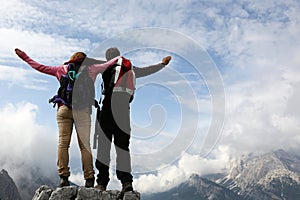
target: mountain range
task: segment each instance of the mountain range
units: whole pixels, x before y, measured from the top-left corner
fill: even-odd
[[[282,150],[278,150],[276,151],[257,156],[248,156],[236,161],[224,177],[216,181],[219,184],[233,191],[241,196],[245,199],[253,200],[256,199],[262,200],[273,199],[271,200],[280,199],[300,199],[300,158],[297,156],[286,152]]]
[[[195,174],[194,174],[185,182],[167,191],[159,193],[142,196],[141,200],[175,200],[206,200],[211,199],[220,200],[239,200],[240,198],[238,195],[226,188],[214,182]]]
[[[212,199],[217,200],[286,200],[300,200],[300,157],[282,150],[278,150],[272,152],[260,155],[255,155],[251,154],[236,160],[226,172],[222,174],[211,174],[201,178],[199,175],[192,175],[188,180],[169,190],[164,192],[154,194],[142,195],[142,200],[158,200],[163,199],[186,200],[208,200]]]

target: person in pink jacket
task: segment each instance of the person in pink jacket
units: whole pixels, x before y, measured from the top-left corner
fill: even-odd
[[[56,117],[59,131],[58,150],[57,160],[58,174],[60,178],[59,187],[68,186],[70,185],[68,178],[70,176],[69,163],[69,149],[73,127],[75,125],[76,132],[81,154],[83,173],[84,171],[85,187],[93,187],[95,178],[94,177],[93,160],[91,152],[90,141],[91,117],[91,105],[80,109],[74,109],[63,102],[59,102],[58,105],[57,113]],[[39,63],[30,58],[25,52],[15,48],[15,53],[24,61],[34,69],[42,73],[56,77],[59,82],[62,77],[67,75],[68,71],[68,63],[77,62],[84,62],[88,67],[88,74],[92,81],[96,81],[97,74],[102,73],[109,67],[115,64],[120,57],[117,57],[105,63],[100,61],[101,64],[96,64],[96,60],[89,58],[82,52],[75,53],[71,56],[69,61],[64,64],[57,66],[47,66]]]

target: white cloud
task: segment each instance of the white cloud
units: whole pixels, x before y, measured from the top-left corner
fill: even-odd
[[[0,132],[1,141],[0,150],[0,154],[1,162],[0,167],[8,170],[16,182],[18,182],[19,178],[26,176],[24,172],[28,171],[28,176],[30,176],[31,169],[41,168],[45,176],[50,175],[56,168],[55,164],[56,144],[56,140],[55,129],[38,124],[36,117],[38,111],[38,107],[30,103],[23,102],[16,105],[8,104],[0,108],[0,119],[1,123]]]
[[[294,109],[298,109],[294,100],[298,98],[299,91],[297,86],[299,82],[299,80],[286,79],[282,77],[281,71],[275,69],[269,74],[264,76],[263,80],[244,82],[244,84],[236,85],[227,88],[227,119],[226,121],[222,139],[220,143],[225,145],[229,145],[239,155],[244,153],[248,153],[258,151],[264,152],[281,148],[288,150],[288,149],[299,148],[299,139],[298,135],[299,129],[299,114],[294,113]],[[285,70],[291,72],[296,70],[291,68]]]
[[[86,51],[92,47],[90,41],[86,39],[78,39],[66,38],[62,36],[58,36],[41,33],[37,33],[30,31],[24,31],[13,29],[0,28],[0,41],[2,45],[0,52],[2,59],[1,61],[11,62],[19,59],[15,54],[14,49],[19,48],[27,53],[31,57],[41,63],[45,63],[47,65],[52,65],[57,66],[63,64],[74,52],[79,51]]]
[[[236,153],[235,155],[258,150],[263,151],[284,147],[289,148],[296,147],[299,143],[297,136],[298,124],[295,109],[297,110],[297,104],[295,99],[298,99],[299,90],[297,88],[299,81],[299,59],[296,55],[300,48],[300,43],[296,38],[300,30],[296,26],[299,22],[299,15],[296,14],[295,10],[299,10],[299,5],[294,2],[284,2],[271,4],[263,2],[254,2],[247,4],[231,4],[225,7],[221,4],[215,7],[209,7],[207,16],[198,21],[189,21],[191,27],[189,31],[196,27],[203,27],[202,31],[196,31],[192,36],[198,41],[203,41],[203,37],[206,38],[205,46],[217,53],[225,66],[218,66],[223,72],[223,78],[225,78],[226,104],[227,102],[225,128],[222,139],[218,145],[225,145],[232,148]],[[210,26],[205,26],[204,22],[209,19],[211,20]],[[283,126],[284,121],[291,126]],[[190,11],[195,11],[196,7]],[[280,138],[280,142],[275,140]]]
[[[84,176],[82,173],[83,172],[78,172],[76,173],[72,173],[69,179],[69,180],[77,185],[82,186],[84,186],[85,185]]]
[[[19,86],[30,89],[41,90],[47,90],[47,86],[45,85],[49,82],[38,77],[38,74],[32,70],[29,70],[21,68],[12,67],[6,66],[1,66],[0,64],[0,81],[5,81],[10,87],[15,86]]]
[[[0,11],[3,16],[0,20],[3,27],[14,27],[21,30],[31,29],[35,32],[41,32],[49,34],[54,33],[59,33],[59,35],[65,35],[72,38],[89,36],[98,38],[109,37],[131,29],[137,27],[162,26],[168,26],[179,27],[182,23],[181,19],[185,13],[185,4],[172,4],[168,1],[153,2],[137,1],[132,1],[128,2],[120,1],[115,2],[107,1],[98,2],[96,1],[87,1],[84,5],[79,1],[34,1],[26,2],[16,0],[8,2],[5,2]]]
[[[161,192],[176,186],[182,182],[188,179],[192,174],[196,174],[205,175],[213,173],[221,173],[226,168],[226,164],[229,162],[228,151],[227,147],[219,147],[215,152],[215,157],[212,159],[200,157],[199,155],[194,155],[183,153],[182,154],[179,160],[176,165],[167,166],[163,168],[156,173],[142,175],[135,179],[133,183],[135,188],[142,193],[150,193]]]

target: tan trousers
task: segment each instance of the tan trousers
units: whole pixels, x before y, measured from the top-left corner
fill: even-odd
[[[56,119],[57,118],[58,127],[59,131],[58,152],[58,158],[57,163],[59,176],[63,176],[68,177],[70,176],[69,163],[69,150],[72,133],[73,127],[73,123],[75,126],[79,146],[81,153],[82,167],[84,174],[84,179],[92,178],[94,177],[93,160],[91,152],[90,141],[91,117],[90,112],[88,108],[84,109],[77,110],[73,110],[64,105],[63,105],[58,108]]]

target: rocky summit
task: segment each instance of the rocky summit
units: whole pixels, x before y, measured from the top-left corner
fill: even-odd
[[[80,187],[72,186],[65,187],[53,189],[46,185],[43,185],[37,189],[34,196],[32,200],[140,200],[140,193],[139,193],[135,191],[131,192],[127,192],[125,193],[123,198],[120,198],[120,191],[114,190],[110,190],[103,192],[97,189],[93,188]]]

